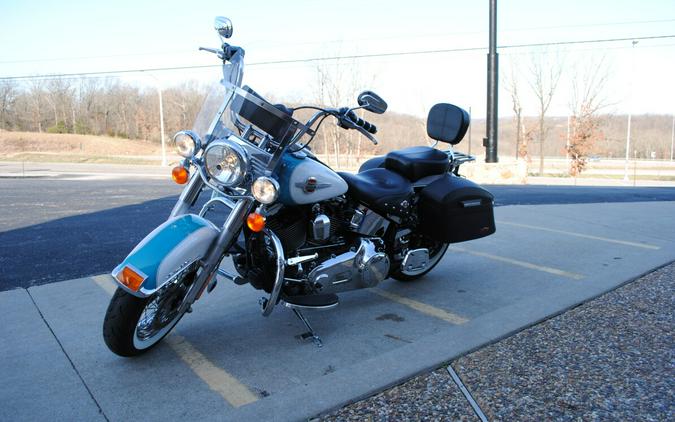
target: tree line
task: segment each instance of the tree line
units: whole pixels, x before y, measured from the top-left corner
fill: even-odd
[[[39,132],[103,135],[133,139],[140,139],[156,141],[160,140],[159,107],[159,97],[157,89],[143,88],[115,79],[84,79],[34,79],[23,82],[8,80],[0,81],[0,129],[7,130]],[[166,134],[171,134],[180,129],[189,128],[204,99],[206,88],[194,82],[187,82],[182,85],[164,89],[162,93]]]
[[[101,135],[158,142],[161,138],[159,115],[159,93],[157,89],[136,86],[116,79],[83,78],[41,79],[37,78],[25,81],[0,80],[0,130],[16,131]],[[354,131],[344,131],[328,120],[322,126],[312,143],[312,148],[316,153],[329,155],[331,162],[347,164],[346,160],[358,161],[361,157],[382,153],[390,149],[425,143],[424,120],[415,117],[388,112],[385,116],[369,116],[379,127],[378,136],[388,139],[386,145],[375,146]],[[162,99],[165,135],[170,138],[177,130],[190,129],[211,87],[193,81],[162,89]],[[337,77],[345,77],[347,70],[336,73],[324,73],[318,86],[324,91],[311,102],[328,106],[339,106],[353,102],[356,94],[335,81]],[[295,114],[298,119],[308,118],[310,114],[300,111]]]
[[[500,155],[519,157],[543,173],[545,156],[568,156],[572,159],[569,171],[573,176],[583,171],[590,156],[596,155],[617,158],[625,155],[626,117],[606,113],[608,104],[606,86],[610,74],[608,65],[600,58],[572,65],[555,52],[540,51],[506,70],[503,84],[512,104],[513,118],[499,119]],[[49,79],[36,78],[24,81],[0,80],[0,130],[102,135],[156,141],[160,141],[159,106],[159,93],[157,89],[138,86],[115,78]],[[359,113],[378,126],[378,137],[382,142],[376,146],[354,131],[341,130],[330,120],[321,127],[312,143],[312,148],[316,153],[325,155],[329,164],[353,166],[366,157],[427,142],[425,119],[389,111],[382,115]],[[338,62],[317,66],[313,98],[306,102],[332,107],[352,103],[358,92],[370,88],[374,80],[362,77],[356,63]],[[211,86],[189,81],[162,90],[165,133],[169,137],[178,130],[190,128]],[[672,116],[644,115],[633,117],[631,157],[666,159],[670,157]],[[547,113],[564,77],[568,78],[569,117],[550,117]],[[480,142],[484,132],[484,120],[475,120],[471,129],[475,138],[472,153],[482,153]],[[523,98],[528,95],[536,100],[532,109],[524,109]],[[294,116],[300,120],[308,118],[311,111],[301,110]],[[457,149],[467,151],[467,139]]]

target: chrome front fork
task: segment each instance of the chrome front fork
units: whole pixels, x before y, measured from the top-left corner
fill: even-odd
[[[189,209],[196,200],[204,185],[204,181],[200,176],[198,172],[194,172],[190,178],[188,185],[184,188],[172,210],[169,218],[171,218],[182,215],[187,214]]]
[[[210,279],[214,276],[223,257],[224,252],[228,250],[237,239],[248,214],[251,210],[254,201],[248,198],[244,198],[234,202],[215,197],[206,204],[200,215],[206,211],[210,202],[221,202],[231,209],[219,235],[209,249],[201,263],[201,269],[182,306],[189,307],[199,296],[206,286]],[[271,230],[265,229],[265,235],[269,237],[276,254],[276,264],[277,268],[270,297],[261,302],[263,316],[269,316],[277,303],[284,279],[285,259],[283,248],[279,239]],[[205,183],[198,173],[194,173],[186,187],[181,194],[171,213],[170,218],[186,214],[191,206],[195,202]]]
[[[216,271],[223,257],[224,252],[228,250],[236,240],[243,226],[245,220],[253,204],[253,200],[249,199],[240,199],[235,205],[229,214],[224,224],[220,233],[208,250],[201,262],[201,268],[193,285],[186,297],[183,306],[190,306],[198,297],[204,289],[212,276],[215,276]]]

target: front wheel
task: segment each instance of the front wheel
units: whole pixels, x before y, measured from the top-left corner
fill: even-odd
[[[447,250],[449,244],[431,240],[422,236],[412,238],[410,249],[423,248],[427,248],[429,252],[429,259],[427,267],[423,272],[414,275],[406,274],[402,271],[400,267],[391,273],[390,277],[398,281],[407,282],[417,280],[432,270],[440,261]]]
[[[118,287],[111,300],[106,313],[103,326],[103,335],[105,343],[112,352],[125,357],[137,356],[149,350],[165,337],[184,315],[188,307],[181,306],[194,279],[194,271],[179,280],[167,284],[149,298],[139,298]]]

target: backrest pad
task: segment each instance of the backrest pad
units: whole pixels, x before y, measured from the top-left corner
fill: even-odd
[[[452,104],[440,103],[433,106],[429,112],[427,120],[427,133],[429,137],[435,140],[449,143],[453,145],[460,142],[464,136],[469,126],[470,118],[469,114],[461,108]]]

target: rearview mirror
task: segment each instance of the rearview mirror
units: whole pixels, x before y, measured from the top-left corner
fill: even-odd
[[[360,106],[369,111],[378,114],[382,114],[386,111],[387,107],[387,103],[378,95],[371,91],[365,91],[359,94],[357,101]]]
[[[227,39],[231,37],[233,32],[233,26],[231,20],[223,16],[219,16],[215,18],[214,24],[214,28],[223,39]]]

